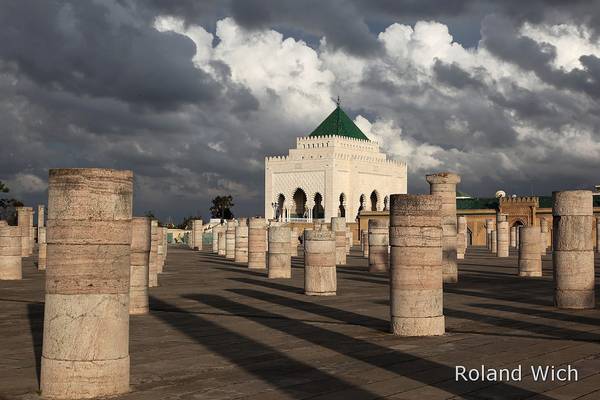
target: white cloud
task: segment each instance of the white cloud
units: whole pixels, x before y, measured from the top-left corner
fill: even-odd
[[[8,183],[9,189],[16,194],[31,194],[40,193],[46,190],[47,186],[47,182],[41,179],[37,176],[32,174],[24,173],[17,173]]]

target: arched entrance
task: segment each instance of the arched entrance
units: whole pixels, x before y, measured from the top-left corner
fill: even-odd
[[[321,194],[317,192],[315,195],[314,200],[315,204],[312,210],[312,215],[313,219],[322,219],[324,218],[324,214],[323,199]]]
[[[285,202],[285,197],[283,194],[279,194],[277,198],[277,200],[275,210],[275,219],[279,220],[279,219],[283,218],[283,213]]]
[[[340,193],[339,202],[338,217],[345,217],[345,196],[343,192],[341,195]]]
[[[378,195],[376,191],[375,190],[371,193],[370,197],[371,207],[371,211],[377,211]]]
[[[296,218],[307,218],[306,211],[306,207],[307,197],[305,193],[302,189],[298,188],[294,193],[293,198],[294,204],[295,206],[291,217]]]

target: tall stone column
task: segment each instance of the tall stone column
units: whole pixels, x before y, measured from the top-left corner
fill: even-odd
[[[37,208],[37,220],[38,240],[38,245],[40,241],[39,239],[40,233],[39,235],[40,228],[44,228],[45,226],[45,206],[43,205],[38,205]]]
[[[369,247],[368,256],[369,272],[373,273],[388,272],[389,270],[389,258],[388,254],[389,238],[389,224],[388,219],[371,219],[368,221]]]
[[[21,255],[23,257],[28,257],[29,255],[30,244],[32,239],[31,236],[29,220],[30,220],[30,215],[29,211],[30,207],[16,207],[18,224],[21,234],[21,246],[22,250]]]
[[[291,278],[291,265],[290,244],[289,239],[291,235],[289,226],[270,226],[268,230],[268,235],[269,249],[267,261],[268,274],[268,278]]]
[[[595,281],[592,231],[594,222],[592,192],[584,190],[565,191],[553,192],[553,259],[555,290],[555,304],[558,308],[569,309],[586,309],[595,307],[595,294],[594,289]]]
[[[168,229],[167,227],[163,227],[163,233],[162,237],[163,243],[163,254],[162,261],[163,269],[165,268],[168,251]]]
[[[492,232],[495,228],[494,220],[492,219],[486,219],[486,226],[485,224],[486,230],[486,247],[490,252],[492,249],[492,242],[491,238]]]
[[[341,265],[346,264],[346,224],[345,217],[331,217],[331,230],[335,233],[336,239],[336,264]]]
[[[159,274],[163,272],[164,266],[164,247],[163,236],[164,232],[162,228],[163,227],[157,226],[157,241],[158,239],[157,246],[157,271]]]
[[[4,221],[0,221],[0,280],[18,280],[22,279],[22,266],[21,227],[17,226],[10,226]]]
[[[519,276],[528,277],[542,277],[542,270],[541,255],[539,250],[540,242],[540,229],[536,226],[520,227],[520,243],[518,255],[518,262]]]
[[[456,186],[461,180],[460,176],[454,173],[448,172],[444,172],[425,176],[430,186],[430,194],[440,196],[442,203],[442,218],[443,238],[442,242],[443,258],[443,283],[455,283],[458,281],[457,256],[457,227],[456,204]]]
[[[297,228],[291,227],[290,228],[290,253],[292,257],[297,257],[298,255],[298,236],[299,234]]]
[[[40,389],[43,398],[73,399],[112,396],[129,391],[130,362],[129,355],[129,285],[133,176],[132,172],[104,169],[50,169],[49,174],[48,199],[48,267],[47,271]]]
[[[129,314],[147,314],[149,311],[148,293],[150,269],[149,269],[152,234],[151,236],[151,219],[146,217],[132,217],[132,224],[131,253],[130,281],[129,294],[130,294],[129,307]]]
[[[226,254],[226,231],[225,229],[218,232],[218,255],[223,256],[227,255]]]
[[[193,223],[194,247],[195,250],[202,250],[203,238],[203,221],[199,219],[200,220],[194,220]]]
[[[600,217],[597,217],[596,220],[596,252],[599,253],[600,253]]]
[[[218,233],[222,231],[223,227],[220,223],[219,225],[214,226],[212,229],[212,251],[214,254],[218,254],[219,250],[219,242]]]
[[[327,296],[336,295],[337,286],[336,271],[336,233],[332,231],[322,230],[304,230],[304,265],[305,275],[304,279],[305,295]]]
[[[547,221],[543,218],[541,219],[540,220],[540,251],[542,255],[546,255],[547,249],[547,239],[548,225]]]
[[[510,247],[515,248],[517,245],[516,239],[517,237],[517,228],[518,227],[514,226],[510,228]]]
[[[151,245],[149,257],[149,287],[158,287],[159,260],[158,252],[159,238],[159,232],[158,221],[155,219],[151,219]]]
[[[263,218],[251,218],[248,223],[249,227],[248,238],[248,268],[257,269],[266,269],[266,220]]]
[[[235,227],[235,250],[234,261],[237,263],[248,263],[248,230],[247,219],[243,218],[239,220],[239,225]]]
[[[457,259],[464,259],[467,245],[467,224],[465,216],[458,216],[457,221]]]
[[[235,220],[229,220],[226,225],[225,239],[226,243],[226,249],[225,258],[235,260],[235,231],[237,224]]]
[[[368,228],[367,230],[363,230],[363,256],[364,258],[368,258],[369,257],[369,253]]]
[[[497,257],[509,257],[509,228],[506,214],[500,214],[500,212],[497,216]]]
[[[493,254],[497,254],[497,230],[493,230],[491,233],[490,239],[491,241],[491,251]]]
[[[46,269],[47,261],[47,252],[46,231],[46,227],[42,227],[38,228],[38,261],[37,270],[41,271]]]
[[[439,196],[429,195],[390,195],[390,242],[391,246],[390,273],[390,297],[391,333],[403,336],[419,336],[442,335],[445,331],[445,324],[443,312],[443,290],[442,249],[443,233],[442,200]]]

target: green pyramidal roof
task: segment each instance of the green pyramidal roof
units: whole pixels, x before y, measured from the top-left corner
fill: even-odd
[[[345,137],[364,140],[369,140],[366,136],[354,123],[338,105],[335,110],[308,136],[311,137],[315,137],[332,135]]]

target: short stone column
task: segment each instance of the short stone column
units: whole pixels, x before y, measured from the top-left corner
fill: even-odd
[[[157,271],[159,274],[163,272],[164,268],[164,247],[163,236],[164,232],[162,228],[163,227],[157,226],[157,241],[158,239],[157,248]]]
[[[346,255],[349,255],[350,253],[351,248],[352,244],[352,233],[349,229],[347,230],[346,231]]]
[[[218,232],[218,255],[223,256],[227,255],[226,254],[226,230],[223,230]]]
[[[249,229],[245,218],[241,219],[239,225],[235,227],[235,252],[234,261],[237,263],[248,263],[248,231]]]
[[[130,364],[129,351],[129,285],[133,178],[132,172],[106,169],[51,169],[49,173],[47,237],[48,247],[48,268],[46,272],[46,287],[40,384],[41,398],[74,399],[115,396],[129,391]]]
[[[546,219],[542,218],[541,220],[540,218],[540,249],[541,255],[546,255],[547,251],[547,242],[548,224]]]
[[[363,253],[363,257],[368,259],[369,253],[368,229],[362,231]]]
[[[29,257],[29,251],[32,238],[31,237],[30,225],[29,221],[31,217],[30,212],[30,207],[16,207],[17,215],[17,223],[20,229],[21,235],[21,249],[22,247],[21,256],[24,257]]]
[[[580,190],[553,192],[553,259],[555,290],[554,302],[557,307],[567,309],[586,309],[595,307],[595,295],[594,288],[595,282],[593,244],[592,232],[594,220],[593,213],[593,200],[591,191]]]
[[[39,232],[40,228],[44,228],[45,226],[45,206],[43,205],[38,205],[37,208],[37,220],[38,240],[38,245],[39,243]]]
[[[291,227],[290,228],[290,254],[293,258],[298,256],[298,240],[299,234],[297,228]]]
[[[151,245],[152,236],[151,235],[151,219],[146,217],[132,217],[132,224],[130,282],[129,293],[130,297],[129,304],[129,314],[147,314],[149,310],[148,292],[150,271],[149,268]]]
[[[465,216],[458,216],[457,221],[457,259],[464,259],[467,245],[467,224]]]
[[[168,229],[167,227],[163,227],[162,242],[163,240],[163,251],[162,260],[163,270],[166,265],[166,261],[168,252]]]
[[[491,233],[490,237],[491,245],[491,251],[493,254],[497,254],[497,230],[493,230]]]
[[[495,228],[494,220],[492,219],[486,219],[486,225],[485,223],[486,233],[486,247],[490,252],[492,249],[492,242],[491,238],[492,232]]]
[[[193,221],[193,226],[192,224],[193,230],[193,238],[194,250],[202,250],[203,238],[203,221],[199,219]]]
[[[442,219],[442,199],[432,195],[390,195],[390,242],[391,246],[390,265],[390,299],[391,333],[403,336],[419,336],[442,335],[445,331],[443,308],[442,242],[443,238]]]
[[[497,214],[497,257],[509,257],[509,228],[506,214]]]
[[[10,226],[4,221],[0,221],[0,280],[18,280],[22,279],[22,266],[21,227],[17,226]]]
[[[37,267],[38,271],[46,270],[47,260],[47,252],[46,231],[46,227],[42,226],[42,227],[38,228],[38,263]]]
[[[289,239],[291,235],[289,226],[270,226],[268,229],[268,234],[269,250],[267,260],[268,278],[291,278],[291,265],[290,244]]]
[[[235,260],[235,232],[237,224],[234,220],[229,220],[226,225],[225,240],[226,244],[225,253],[225,258]]]
[[[457,226],[456,203],[456,186],[461,180],[460,176],[454,173],[448,172],[444,172],[425,176],[430,186],[430,194],[440,196],[442,203],[442,218],[443,238],[442,242],[443,258],[443,282],[448,283],[455,283],[458,281],[457,256]]]
[[[219,253],[219,237],[218,235],[220,231],[221,233],[223,229],[223,225],[220,224],[215,226],[212,229],[212,251],[215,255]]]
[[[327,296],[336,295],[337,286],[336,273],[336,232],[325,230],[304,230],[304,273],[305,271],[304,281],[305,295]]]
[[[596,252],[599,253],[600,253],[600,217],[597,217],[596,220]]]
[[[525,226],[520,228],[520,244],[518,254],[518,272],[519,276],[528,277],[542,277],[542,270],[541,255],[539,250],[540,242],[540,229],[536,226]]]
[[[336,264],[341,265],[346,264],[346,222],[345,217],[331,217],[331,231],[335,232],[336,240]]]
[[[374,273],[389,272],[389,258],[388,254],[389,238],[389,224],[388,219],[370,219],[368,222],[368,231],[369,237],[368,241],[369,245],[368,256],[369,272]]]
[[[515,248],[516,248],[517,244],[517,228],[518,227],[514,226],[510,228],[510,247]]]
[[[263,218],[251,218],[248,223],[249,228],[248,237],[248,268],[257,269],[266,269],[266,220]]]
[[[152,218],[151,223],[151,245],[149,257],[149,280],[148,287],[158,287],[158,281],[159,261],[158,256],[159,234],[158,220]]]

